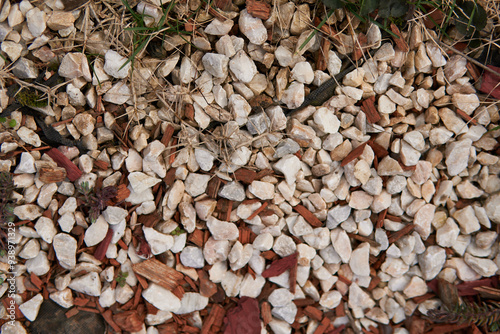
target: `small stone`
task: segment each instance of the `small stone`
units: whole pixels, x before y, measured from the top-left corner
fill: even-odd
[[[98,273],[94,272],[89,273],[79,277],[72,279],[72,280],[68,287],[73,290],[77,292],[83,293],[92,296],[99,296],[101,292],[101,282]]]
[[[176,311],[173,312],[176,314],[186,314],[205,309],[208,304],[209,298],[201,295],[202,294],[191,292],[185,292],[181,300],[181,307]]]
[[[26,19],[29,31],[35,37],[39,37],[45,31],[46,27],[46,13],[40,10],[40,9],[36,7],[29,10],[26,14]]]
[[[291,71],[292,79],[297,81],[301,83],[308,84],[312,83],[312,82],[314,78],[314,73],[312,68],[309,62],[297,62]]]
[[[16,167],[15,172],[16,174],[27,173],[34,173],[36,172],[35,165],[35,161],[32,155],[28,152],[23,152],[22,154],[21,152],[21,157],[19,162]]]
[[[340,304],[342,297],[341,293],[337,291],[328,291],[323,294],[320,299],[319,304],[324,307],[328,309],[333,309],[337,307]]]
[[[57,231],[52,220],[50,218],[44,217],[40,217],[37,221],[34,227],[38,234],[42,239],[43,240],[49,244],[51,244],[54,236],[57,234]]]
[[[145,191],[147,189],[152,187],[158,183],[162,181],[161,180],[141,172],[133,172],[128,175],[128,179],[130,183],[130,185],[134,190],[135,191],[140,193],[141,192]]]
[[[66,308],[70,308],[74,305],[72,291],[68,288],[67,288],[60,291],[56,291],[51,293],[48,297],[62,307]]]
[[[229,62],[229,67],[231,71],[235,76],[238,80],[244,83],[249,83],[257,73],[257,69],[255,64],[253,60],[241,49]]]
[[[14,207],[14,209],[13,213],[21,220],[26,220],[33,221],[37,218],[41,216],[44,210],[37,205],[33,204],[26,204],[24,205],[19,205]]]
[[[327,108],[319,108],[314,114],[314,121],[319,129],[324,132],[330,134],[338,132],[340,126],[340,122],[337,117],[332,111]]]
[[[207,226],[212,236],[216,240],[236,240],[239,235],[239,231],[237,227],[234,223],[231,223],[219,220],[211,216],[207,220]]]
[[[110,224],[113,225],[117,224],[124,220],[128,215],[128,211],[120,207],[112,206],[108,206],[102,213],[103,218]]]
[[[197,197],[205,192],[209,181],[211,179],[211,175],[193,173],[189,173],[184,183],[185,185],[185,189],[188,194],[193,197]]]
[[[106,93],[103,97],[104,101],[116,104],[125,104],[132,96],[131,91],[129,87],[126,83],[125,81],[120,81],[116,83],[106,92]]]
[[[29,273],[33,273],[38,276],[42,276],[46,274],[49,270],[50,269],[50,265],[48,260],[47,255],[44,251],[40,251],[36,257],[29,259],[25,262],[25,264]]]
[[[413,298],[419,296],[421,296],[428,292],[428,288],[426,283],[424,280],[417,276],[413,276],[410,281],[408,285],[403,291],[407,298]]]
[[[391,43],[384,43],[377,51],[374,56],[374,59],[381,62],[384,61],[389,61],[393,59],[395,54],[394,48],[393,47]]]
[[[182,251],[180,255],[180,258],[183,265],[188,267],[197,268],[203,268],[203,267],[205,263],[202,251],[200,248],[192,246],[186,246]]]
[[[273,165],[274,169],[280,172],[285,175],[286,182],[290,185],[294,184],[296,180],[296,176],[301,167],[299,158],[295,155],[289,154],[280,159],[280,160]]]
[[[349,206],[354,209],[360,210],[369,208],[372,204],[374,197],[368,194],[364,191],[354,191],[351,195],[349,202]]]
[[[120,54],[113,50],[107,50],[105,56],[104,71],[109,75],[115,78],[121,79],[125,78],[129,75],[129,71],[131,67],[131,62],[129,62],[125,65],[123,65],[127,62],[127,58],[121,56]]]
[[[95,124],[96,121],[94,117],[88,113],[78,113],[73,119],[73,123],[82,136],[86,136],[87,135],[92,134]]]
[[[463,234],[470,234],[480,229],[480,225],[475,213],[474,209],[470,205],[462,209],[455,211],[452,218],[455,218],[460,226],[460,229]]]
[[[378,101],[378,105],[377,110],[381,113],[386,114],[390,114],[396,111],[396,104],[389,99],[386,95],[382,95],[379,99]]]
[[[142,292],[142,297],[154,306],[160,310],[165,311],[174,312],[178,311],[181,307],[181,303],[180,299],[168,290],[154,283],[150,283],[147,289]]]
[[[205,149],[199,148],[195,148],[194,152],[196,161],[200,167],[201,170],[205,171],[209,171],[212,169],[214,160],[215,160],[215,156],[209,151]]]
[[[446,251],[442,248],[438,246],[429,246],[424,253],[418,256],[418,263],[423,275],[423,278],[427,281],[431,280],[436,277],[443,267],[443,266],[446,261]]]
[[[22,57],[16,61],[12,67],[12,72],[17,78],[22,79],[35,79],[39,76],[39,71],[34,62],[26,58]]]
[[[346,232],[346,231],[340,228],[337,228],[331,231],[331,241],[335,251],[336,251],[342,260],[343,263],[349,263],[351,256],[352,252],[352,248],[351,243],[349,237]]]
[[[204,32],[207,34],[212,35],[223,36],[228,34],[232,28],[234,24],[234,21],[229,19],[223,22],[216,18],[205,28]]]
[[[450,58],[444,68],[444,73],[446,77],[447,80],[451,83],[457,79],[462,77],[467,71],[466,64],[467,66],[467,59],[463,57],[460,55],[455,55],[451,57]]]
[[[240,12],[240,16],[238,22],[240,30],[249,40],[252,44],[261,45],[267,40],[268,36],[267,30],[263,23],[261,19],[254,17],[245,9]]]
[[[350,308],[354,308],[369,309],[375,306],[375,301],[364,291],[360,288],[358,284],[353,282],[349,287],[348,298],[348,304]]]
[[[146,240],[150,246],[152,254],[157,255],[162,254],[168,250],[171,249],[174,244],[174,240],[173,236],[161,233],[157,231],[153,228],[143,226],[143,230],[144,234]]]
[[[285,306],[292,302],[293,298],[294,300],[294,295],[287,289],[282,288],[278,288],[278,289],[273,290],[269,296],[268,297],[268,302],[274,307],[278,307]]]
[[[431,204],[426,204],[420,208],[417,212],[414,217],[415,230],[419,233],[423,240],[425,240],[429,237],[431,230],[431,224],[434,218],[435,211],[436,209],[435,205]]]
[[[438,46],[431,42],[427,42],[426,44],[426,48],[427,54],[431,60],[432,62],[433,67],[440,67],[446,65],[446,60],[443,55],[440,48]]]
[[[349,261],[349,265],[353,273],[360,276],[369,276],[370,272],[369,255],[370,247],[368,243],[363,243],[359,246],[354,250],[353,250]]]
[[[281,307],[276,307],[272,309],[272,314],[276,317],[285,321],[291,324],[295,321],[295,319],[297,312],[297,307],[294,303],[290,303],[285,306]]]
[[[245,190],[243,186],[239,182],[235,181],[225,184],[219,191],[219,196],[230,200],[239,202],[243,201],[246,197],[245,194]]]
[[[274,252],[279,255],[279,256],[284,257],[288,256],[294,253],[296,249],[296,245],[291,237],[290,237],[286,235],[280,235],[277,239],[276,237],[273,247]]]
[[[467,167],[468,161],[470,154],[470,150],[472,142],[470,139],[462,139],[464,140],[457,141],[450,143],[446,149],[445,154],[446,158],[445,162],[448,170],[448,174],[452,176],[457,175],[461,172]]]
[[[29,321],[34,321],[37,317],[39,311],[43,301],[44,300],[42,294],[39,293],[29,300],[19,305],[19,309],[23,314]],[[2,329],[2,333],[4,332]]]
[[[487,215],[490,220],[498,224],[500,224],[500,193],[496,193],[487,198],[484,206]]]
[[[266,182],[257,181],[253,181],[249,186],[248,189],[253,195],[262,200],[264,200],[273,199],[275,194],[274,191],[274,185],[270,183]]]
[[[60,265],[64,268],[69,270],[74,268],[76,265],[76,261],[77,241],[73,237],[68,234],[64,233],[58,233],[53,239],[53,245],[55,253]]]
[[[47,26],[51,29],[56,31],[66,29],[72,27],[74,22],[75,22],[75,18],[73,14],[71,12],[59,11],[53,11],[48,20],[47,21]]]
[[[459,227],[452,218],[447,218],[444,225],[437,229],[436,234],[436,241],[439,246],[444,247],[450,247],[454,245],[460,232]]]
[[[203,64],[206,70],[212,75],[217,78],[225,78],[228,74],[228,70],[229,58],[222,54],[210,53],[206,53],[202,59]]]
[[[103,216],[99,216],[99,218],[85,231],[85,235],[84,240],[86,245],[89,247],[96,245],[104,239],[108,230],[109,226]]]
[[[11,41],[3,41],[1,44],[1,50],[6,53],[9,58],[13,61],[16,61],[21,56],[23,49],[22,45],[19,44]]]
[[[452,95],[452,101],[453,105],[464,112],[468,115],[472,115],[473,112],[480,106],[480,102],[478,96],[475,94],[463,94],[457,93]]]
[[[494,275],[498,271],[498,267],[492,260],[483,258],[479,258],[466,253],[464,257],[464,261],[475,271],[480,275],[484,277],[489,277]]]
[[[35,147],[39,147],[41,146],[41,142],[40,138],[38,134],[32,130],[24,126],[21,126],[17,131],[17,133],[20,139],[27,144],[31,145]]]
[[[82,77],[89,82],[93,79],[92,78],[86,56],[82,53],[67,53],[64,57],[60,65],[58,70],[58,74],[63,77],[71,79]]]

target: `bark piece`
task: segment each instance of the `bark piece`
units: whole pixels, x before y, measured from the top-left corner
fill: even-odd
[[[262,274],[263,277],[266,278],[278,276],[285,272],[285,271],[294,267],[297,263],[298,258],[297,260],[298,253],[294,253],[294,254],[288,256],[281,259],[279,259],[271,263],[270,267],[265,270]]]
[[[294,207],[293,207],[295,211],[299,213],[311,226],[316,227],[322,227],[323,223],[311,212],[305,207],[299,204]]]
[[[257,299],[246,297],[241,297],[237,306],[228,311],[224,320],[226,327],[224,334],[261,334],[260,314],[259,305]]]
[[[246,3],[246,8],[249,14],[255,17],[264,20],[270,19],[269,18],[271,14],[271,6],[265,2],[253,0],[247,0]]]
[[[183,279],[184,275],[176,270],[157,260],[153,258],[147,260],[133,265],[132,268],[135,273],[140,275],[161,286],[171,291],[178,286],[179,282]]]
[[[69,180],[73,182],[75,181],[83,175],[83,172],[61,152],[57,149],[55,148],[50,149],[47,153],[57,164],[57,165],[66,169],[67,176]]]
[[[41,167],[39,173],[39,180],[47,184],[50,183],[55,183],[64,181],[66,177],[67,173],[66,174],[66,169],[62,167],[56,167],[52,168],[48,167]]]
[[[366,114],[368,122],[372,124],[377,123],[381,118],[381,117],[376,108],[374,104],[375,100],[375,99],[374,95],[362,101],[361,110]]]

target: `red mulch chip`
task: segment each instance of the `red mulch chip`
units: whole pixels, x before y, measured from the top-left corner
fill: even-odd
[[[259,305],[256,299],[248,297],[241,297],[237,306],[228,311],[224,320],[226,327],[223,334],[257,334],[261,333],[261,327]]]
[[[492,73],[487,71],[484,71],[483,78],[483,80],[481,84],[480,91],[482,92],[490,95],[497,99],[500,99],[500,77],[499,77]],[[500,73],[500,68],[490,65],[488,65],[488,67]]]

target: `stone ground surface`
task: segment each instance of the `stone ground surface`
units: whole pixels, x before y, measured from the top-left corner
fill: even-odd
[[[70,1],[34,3],[3,0],[0,7],[0,106],[4,111],[17,103],[0,130],[0,171],[12,175],[15,233],[8,236],[17,263],[10,267],[7,253],[0,260],[4,281],[14,272],[16,290],[12,294],[7,280],[0,286],[1,333],[25,333],[47,298],[67,309],[67,318],[86,311],[103,314],[109,333],[292,333],[403,333],[446,332],[422,316],[446,302],[438,297],[438,281],[477,296],[471,286],[497,287],[500,262],[498,236],[500,217],[500,165],[498,156],[499,116],[496,100],[479,93],[478,69],[462,56],[440,47],[438,31],[424,28],[423,15],[410,20],[398,40],[338,9],[323,30],[305,43],[312,30],[312,17],[324,18],[325,10],[308,3],[280,1],[272,6],[255,1],[219,2],[212,9],[197,1],[160,4],[157,0],[129,3],[142,19],[143,30],[130,30],[137,25],[121,1],[93,1],[75,9]],[[370,49],[377,50],[340,81],[334,96],[321,107],[309,106],[288,116],[285,111],[298,107],[310,91],[341,71],[342,64]],[[127,63],[147,31],[157,35]],[[33,106],[33,98],[26,103],[27,91],[49,104]],[[162,11],[168,11],[169,30],[156,28],[164,20]],[[489,20],[484,34],[495,33],[497,20]],[[9,322],[8,304],[15,303],[15,322]],[[452,25],[448,34],[458,42],[462,37]],[[447,330],[459,330],[460,325],[448,325]]]

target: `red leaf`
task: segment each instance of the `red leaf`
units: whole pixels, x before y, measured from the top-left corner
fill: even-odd
[[[483,75],[483,80],[481,84],[480,91],[482,92],[490,95],[497,99],[500,99],[500,77],[488,71],[485,71]],[[500,68],[490,65],[487,66],[497,72],[500,72]]]
[[[259,306],[258,302],[255,298],[245,297],[241,297],[237,306],[228,311],[224,320],[226,327],[223,334],[261,334],[261,326]]]
[[[113,236],[113,229],[109,228],[105,237],[98,245],[94,253],[94,257],[98,260],[101,261],[103,260]]]
[[[265,270],[262,274],[262,277],[266,278],[278,276],[285,272],[285,271],[294,267],[297,263],[297,257],[298,253],[294,253],[294,254],[288,256],[281,259],[279,259],[271,263],[270,267]]]

